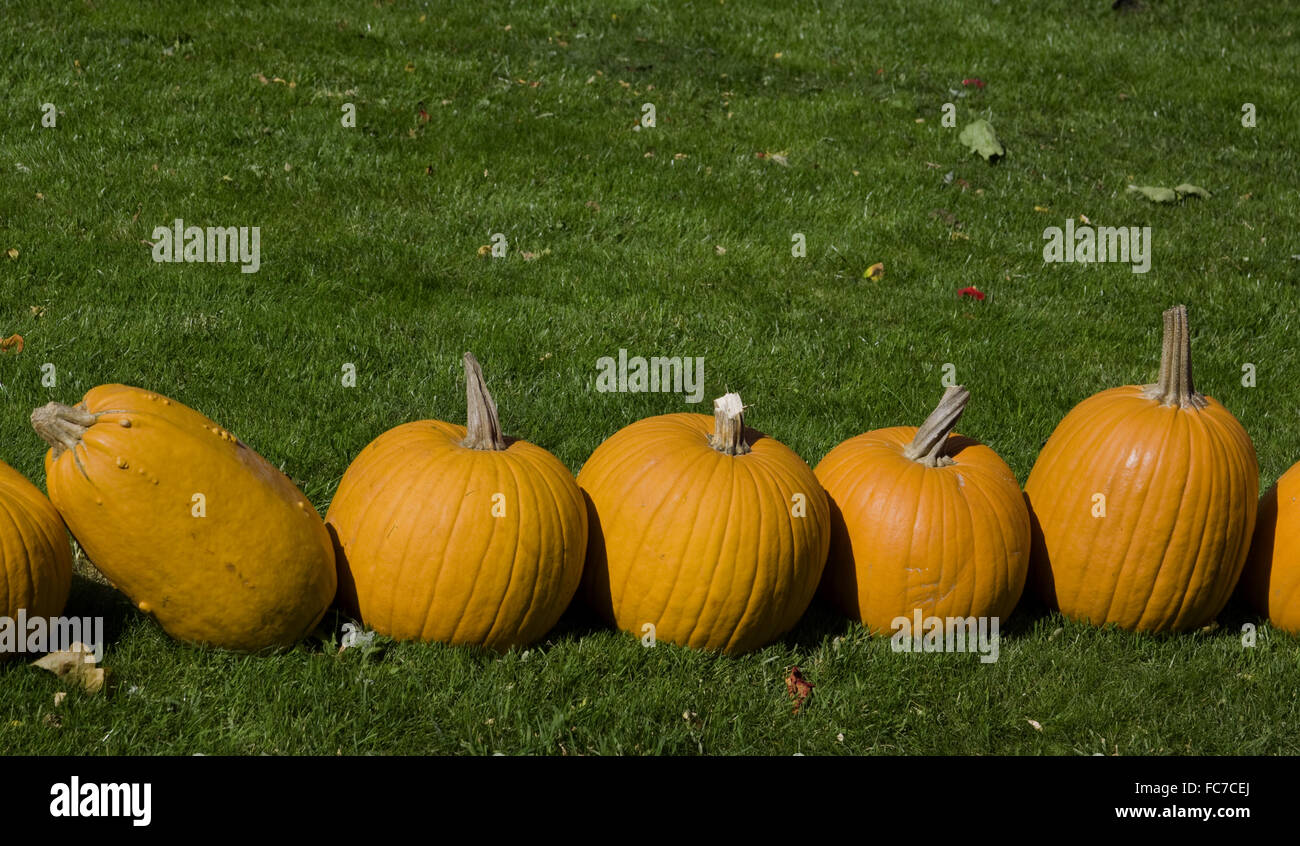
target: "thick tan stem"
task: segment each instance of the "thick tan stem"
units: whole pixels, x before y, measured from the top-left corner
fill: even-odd
[[[467,434],[461,445],[473,449],[499,451],[506,449],[506,443],[501,431],[496,406],[486,387],[481,367],[479,363],[472,353],[466,352],[463,358],[466,377],[467,399]]]
[[[85,432],[96,423],[98,416],[81,407],[74,407],[52,402],[34,410],[31,416],[31,423],[38,435],[50,445],[56,459],[66,450],[70,450],[80,443]]]
[[[1166,405],[1187,408],[1204,408],[1207,404],[1206,398],[1195,390],[1192,375],[1189,328],[1186,307],[1180,305],[1163,312],[1163,344],[1160,371],[1157,383],[1145,386],[1145,395]]]
[[[918,430],[912,441],[904,448],[903,455],[928,467],[946,466],[956,463],[951,457],[943,454],[949,437],[965,409],[971,394],[964,386],[953,386],[946,390],[938,405]]]
[[[738,393],[729,393],[714,401],[715,430],[709,437],[710,446],[726,455],[741,455],[750,452],[750,445],[745,441],[744,406]]]

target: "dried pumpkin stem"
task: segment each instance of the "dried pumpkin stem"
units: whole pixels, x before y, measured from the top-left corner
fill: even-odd
[[[1145,395],[1168,406],[1203,408],[1207,405],[1206,398],[1195,390],[1192,375],[1189,328],[1186,307],[1180,305],[1163,312],[1163,345],[1160,372],[1157,383],[1145,386]]]
[[[506,444],[500,427],[496,405],[487,389],[480,364],[472,353],[466,352],[463,358],[466,376],[467,398],[467,434],[461,445],[472,449],[496,451],[506,450]]]
[[[750,452],[750,445],[745,441],[744,406],[738,393],[729,393],[714,401],[715,430],[709,437],[709,443],[712,448],[726,455],[741,455]]]
[[[965,409],[970,397],[970,391],[963,386],[952,386],[946,390],[938,405],[918,430],[912,441],[904,448],[903,455],[928,467],[946,466],[956,463],[951,457],[943,454],[949,437]]]
[[[31,423],[38,435],[50,445],[56,459],[66,450],[70,450],[80,443],[85,432],[97,422],[98,415],[90,412],[83,407],[73,407],[50,401],[46,406],[35,409],[31,416]]]

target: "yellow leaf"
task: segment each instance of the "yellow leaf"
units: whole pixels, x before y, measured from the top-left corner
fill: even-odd
[[[11,259],[16,259],[19,255],[19,250],[16,248],[9,248],[5,254]]]
[[[873,280],[878,280],[884,277],[885,270],[883,262],[877,262],[864,271],[863,278],[869,278]]]
[[[405,66],[405,71],[409,73],[415,71],[415,66],[413,62],[408,62]]]
[[[489,254],[491,250],[491,245],[481,245],[477,250],[477,255],[481,257],[485,256]]]
[[[1035,205],[1033,208],[1035,212],[1046,213],[1050,212],[1050,209],[1041,206]]]
[[[82,642],[71,644],[71,649],[51,653],[33,662],[32,665],[50,672],[61,678],[80,684],[89,692],[94,693],[103,689],[107,676],[107,670],[96,666],[96,660],[93,650]]]

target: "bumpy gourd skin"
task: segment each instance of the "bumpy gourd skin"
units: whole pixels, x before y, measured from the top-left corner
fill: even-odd
[[[835,447],[815,469],[833,504],[832,541],[822,591],[839,609],[877,633],[890,633],[895,617],[911,618],[917,608],[926,617],[1007,617],[1017,605],[1027,577],[1030,547],[1030,518],[1014,473],[993,450],[970,438],[953,435],[947,439],[947,453],[954,463],[930,468],[904,456],[904,451],[918,431],[915,427],[891,427],[856,436]]]
[[[403,424],[381,435],[359,454],[343,477],[326,519],[339,540],[340,606],[376,632],[399,639],[483,646],[501,650],[536,642],[556,624],[579,586],[587,541],[587,515],[576,482],[566,466],[543,448],[518,439],[499,450],[466,447],[467,427],[440,421],[427,420]]]
[[[1257,511],[1258,465],[1248,434],[1232,414],[1213,398],[1204,397],[1204,407],[1170,406],[1151,399],[1145,386],[1111,388],[1081,402],[1061,421],[1041,453],[1025,486],[1035,521],[1032,571],[1043,599],[1068,617],[1140,631],[1182,631],[1206,624],[1221,611],[1234,589],[1245,561]]]
[[[47,484],[51,500],[94,565],[144,612],[153,615],[168,634],[182,640],[243,651],[288,646],[311,631],[325,613],[336,591],[333,547],[320,516],[306,498],[281,471],[202,414],[158,394],[119,384],[93,388],[78,407],[98,416],[75,447],[46,455]],[[195,516],[200,503],[206,516]]]
[[[710,445],[709,436],[715,421],[707,415],[680,413],[648,418],[625,427],[599,446],[579,473],[578,482],[588,496],[593,530],[584,579],[587,599],[598,612],[618,627],[641,638],[653,630],[656,640],[740,654],[764,646],[794,626],[811,602],[825,565],[830,534],[827,498],[811,469],[795,452],[772,438],[756,436],[746,454],[726,455]],[[803,516],[793,516],[795,494],[802,494]]]
[[[48,499],[27,478],[0,461],[0,616],[16,620],[20,610],[25,610],[27,618],[59,616],[62,612],[71,589],[72,559],[66,530],[60,517]],[[0,661],[13,654],[0,651]]]
[[[1241,580],[1241,591],[1254,607],[1268,618],[1272,625],[1294,635],[1300,635],[1300,464],[1296,464],[1283,474],[1261,499],[1252,547]]]

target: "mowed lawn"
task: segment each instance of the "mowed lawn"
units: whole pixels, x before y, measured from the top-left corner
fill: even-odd
[[[1155,380],[1162,309],[1189,306],[1197,388],[1227,404],[1255,439],[1263,489],[1300,458],[1299,261],[1300,20],[1287,0],[1241,4],[1145,0],[1136,12],[1112,12],[1109,2],[330,3],[20,3],[0,4],[0,336],[23,335],[25,349],[0,355],[0,458],[43,486],[43,445],[28,425],[30,410],[51,400],[74,404],[92,386],[115,381],[154,389],[207,413],[289,474],[323,514],[349,461],[381,431],[417,418],[464,419],[461,353],[471,349],[482,363],[507,433],[549,448],[575,472],[602,439],[645,415],[709,409],[708,399],[734,389],[752,406],[747,421],[815,463],[841,440],[872,428],[921,423],[952,372],[974,395],[958,430],[992,445],[1024,481],[1052,428],[1078,401],[1106,387]],[[1004,626],[999,657],[900,654],[817,604],[784,641],[738,659],[639,642],[573,609],[544,643],[505,655],[416,643],[338,653],[339,619],[286,655],[248,657],[176,644],[80,562],[68,614],[107,616],[110,694],[85,694],[28,665],[0,666],[0,753],[106,754],[277,753],[1070,754],[1299,753],[1300,642],[1261,623],[1254,647],[1241,644],[1248,611],[1231,605],[1215,629],[1166,638],[1097,630],[1046,612],[1028,597]],[[178,218],[197,226],[260,226],[261,270],[244,275],[235,264],[154,264],[150,234]],[[1044,264],[1043,229],[1084,218],[1096,225],[1152,227],[1150,272],[1119,264]],[[691,406],[678,394],[596,392],[597,359],[628,354],[704,357],[705,401]],[[1008,155],[991,165],[957,142],[959,128],[980,117],[994,125]],[[1172,187],[1186,181],[1211,191],[1211,198],[1157,206],[1125,192],[1129,184]],[[817,686],[796,716],[783,681],[792,664]],[[505,259],[479,254],[497,232],[507,240]],[[656,126],[637,129],[646,103],[655,105]],[[43,103],[55,104],[58,126],[42,127]],[[791,256],[793,233],[805,235],[806,257]],[[956,106],[957,128],[942,125],[943,104]],[[344,365],[356,366],[357,387],[342,386]],[[356,106],[356,127],[342,126],[345,103]],[[1244,103],[1255,105],[1256,126],[1242,126]]]

